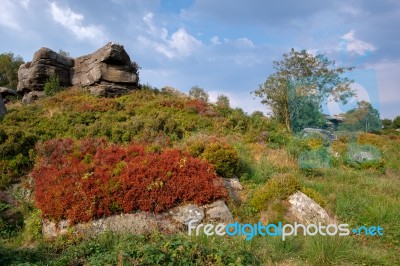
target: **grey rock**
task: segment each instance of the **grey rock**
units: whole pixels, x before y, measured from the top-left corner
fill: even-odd
[[[42,91],[33,91],[28,93],[23,96],[22,103],[26,104],[30,104],[39,99],[45,97],[45,93]]]
[[[76,58],[74,67],[71,70],[71,85],[88,86],[99,85],[101,82],[116,83],[117,85],[114,90],[124,86],[127,91],[138,86],[138,68],[136,64],[131,61],[129,56],[121,45],[109,42],[110,43],[91,54]]]
[[[186,204],[188,205],[179,206],[174,208],[169,211],[169,213],[172,217],[172,219],[182,224],[187,225],[191,222],[193,222],[193,224],[197,224],[201,222],[204,218],[204,211],[200,208],[195,205],[191,204]]]
[[[223,183],[226,188],[227,188],[230,198],[237,204],[241,202],[241,199],[239,193],[243,188],[239,180],[235,175],[234,177],[230,178],[222,178]]]
[[[222,223],[229,223],[233,221],[233,217],[232,214],[227,206],[224,201],[220,200],[217,201],[209,205],[206,205],[203,207],[205,211],[205,216],[207,221],[215,223],[215,222]]]
[[[103,84],[93,86],[89,87],[89,89],[90,93],[96,96],[103,97],[114,97],[122,95],[128,93],[131,88],[128,87],[123,85],[119,85],[111,83],[108,84],[104,82],[102,82]]]
[[[223,178],[223,182],[225,187],[229,189],[242,190],[243,188],[239,180],[236,176],[231,177],[233,178]]]
[[[49,238],[56,237],[59,235],[62,235],[68,233],[68,229],[70,226],[70,222],[67,220],[63,220],[57,223],[53,222],[49,220],[42,220],[42,233],[45,238]]]
[[[108,231],[120,233],[149,234],[156,231],[166,234],[182,233],[191,220],[195,224],[200,224],[206,216],[208,222],[230,223],[233,219],[232,215],[224,201],[220,200],[210,204],[199,207],[193,204],[189,204],[173,208],[163,213],[157,214],[146,212],[142,212],[127,214],[114,215],[101,219],[94,220],[86,223],[80,223],[72,226],[68,220],[63,220],[57,223],[46,220],[42,220],[42,233],[45,238],[49,238],[68,233],[78,234],[84,236],[93,236],[103,232]]]
[[[18,73],[18,77],[19,81],[17,87],[17,91],[22,93],[26,93],[32,91],[43,91],[44,86],[46,82],[50,76],[54,75],[58,76],[61,86],[70,86],[70,70],[74,63],[73,58],[67,58],[59,54],[48,48],[41,48],[35,53],[32,61],[24,64],[20,66]]]
[[[290,204],[286,214],[286,219],[291,222],[296,222],[301,223],[305,225],[313,224],[317,224],[320,222],[323,224],[335,224],[336,222],[322,207],[302,192],[298,191],[287,198]]]
[[[4,99],[9,96],[16,96],[17,94],[15,90],[8,88],[4,87],[0,87],[0,94],[2,97]]]

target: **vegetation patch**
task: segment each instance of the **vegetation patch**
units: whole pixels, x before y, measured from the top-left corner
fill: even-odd
[[[197,204],[205,204],[227,195],[211,164],[175,149],[164,150],[158,153],[148,151],[145,146],[136,144],[124,146],[109,143],[102,139],[84,139],[80,141],[75,141],[71,139],[55,139],[41,143],[37,146],[38,160],[31,174],[35,181],[34,190],[37,207],[41,210],[44,217],[53,220],[69,219],[73,222],[87,221],[116,213],[128,213],[136,210],[162,212],[182,202],[193,202]]]

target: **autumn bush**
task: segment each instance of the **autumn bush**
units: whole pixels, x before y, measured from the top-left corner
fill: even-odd
[[[109,143],[103,139],[84,139],[80,141],[75,141],[71,139],[55,139],[38,144],[37,151],[39,158],[31,174],[35,181],[35,200],[37,207],[41,210],[44,217],[53,220],[69,219],[74,223],[107,216],[116,213],[127,213],[137,210],[156,212],[161,212],[183,202],[193,202],[197,204],[204,204],[227,195],[211,164],[182,152],[178,150],[171,149],[158,152],[149,151],[145,146],[132,143],[128,147]]]

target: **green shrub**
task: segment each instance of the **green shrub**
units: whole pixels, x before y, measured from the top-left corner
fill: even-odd
[[[44,86],[44,91],[47,96],[51,96],[58,92],[63,90],[63,88],[60,84],[60,83],[59,79],[57,75],[51,75],[46,82]]]
[[[276,175],[269,180],[267,182],[265,185],[257,189],[250,200],[250,205],[258,211],[267,209],[269,203],[275,200],[283,200],[285,199],[296,191],[300,189],[300,185],[298,181],[294,176],[287,174],[280,174]]]
[[[226,143],[220,143],[217,142],[208,144],[200,157],[205,159],[213,165],[214,165],[216,171],[219,176],[225,177],[229,178],[233,176],[236,171],[238,167],[238,163],[239,159],[237,150],[233,147]]]

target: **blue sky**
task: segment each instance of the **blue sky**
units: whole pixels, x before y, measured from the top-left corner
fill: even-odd
[[[91,53],[110,41],[123,44],[132,59],[142,67],[140,74],[141,83],[147,84],[160,88],[167,85],[186,92],[194,85],[203,87],[214,100],[221,93],[229,97],[233,106],[242,108],[249,113],[255,110],[267,111],[249,92],[258,88],[273,71],[271,62],[278,59],[292,48],[305,49],[314,54],[324,53],[339,65],[356,66],[356,71],[351,75],[357,83],[353,87],[359,91],[359,98],[351,101],[353,107],[358,100],[367,99],[380,110],[381,118],[392,118],[400,114],[400,95],[399,91],[400,77],[400,2],[396,0],[372,1],[352,0],[327,2],[318,0],[296,1],[283,0],[279,1],[254,0],[242,1],[212,0],[105,0],[101,1],[57,0],[0,0],[0,53],[9,52],[22,56],[25,61],[30,61],[35,51],[42,47],[48,47],[56,51],[62,49],[69,52],[73,57]],[[343,106],[331,104],[325,109],[332,114],[346,110]]]

